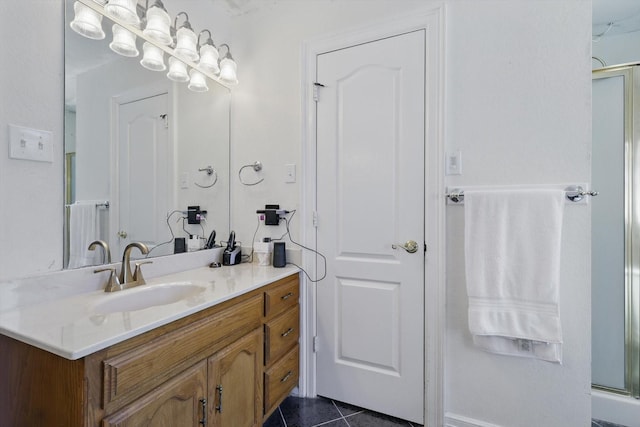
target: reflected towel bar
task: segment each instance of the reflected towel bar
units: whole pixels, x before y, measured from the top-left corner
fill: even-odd
[[[110,205],[110,203],[109,201],[105,201],[103,202],[96,202],[95,204],[96,208],[101,207],[105,207],[103,208],[109,209]],[[72,205],[70,204],[65,204],[65,207],[68,208]],[[83,203],[81,202],[75,202],[78,203]]]
[[[599,193],[596,191],[588,191],[584,190],[582,186],[578,185],[567,186],[564,190],[567,200],[573,202],[579,202],[583,200],[587,196],[597,196]],[[448,193],[444,196],[453,204],[464,204],[464,191],[458,188],[454,188]],[[514,191],[518,191],[515,188]]]

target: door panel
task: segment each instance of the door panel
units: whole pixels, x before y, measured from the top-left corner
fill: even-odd
[[[118,181],[118,227],[115,233],[125,232],[115,237],[119,242],[120,248],[116,248],[116,253],[121,253],[125,245],[131,242],[143,242],[151,248],[167,240],[171,237],[166,224],[166,216],[168,212],[169,177],[168,150],[168,131],[166,119],[168,95],[166,93],[120,105],[118,112]],[[154,255],[161,255],[166,246],[154,251]]]
[[[317,80],[322,84],[317,105],[317,169],[318,249],[327,256],[327,279],[318,285],[318,394],[416,422],[423,423],[424,387],[424,252],[409,253],[398,246],[409,240],[424,243],[424,130],[425,126],[424,93],[424,31],[418,31],[324,54],[317,56]],[[390,396],[404,396],[396,400]]]

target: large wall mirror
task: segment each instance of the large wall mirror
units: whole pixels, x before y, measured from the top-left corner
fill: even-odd
[[[95,239],[108,242],[115,262],[129,242],[144,242],[151,250],[149,256],[174,254],[174,237],[199,236],[206,240],[214,229],[219,237],[229,233],[229,141],[230,89],[210,80],[206,81],[210,90],[196,93],[188,89],[186,83],[177,83],[166,78],[167,71],[150,71],[140,65],[143,50],[140,38],[136,43],[140,55],[136,57],[122,57],[110,49],[112,23],[105,17],[102,22],[106,37],[102,40],[90,40],[71,30],[69,23],[74,17],[74,0],[66,0],[65,45],[65,219],[65,268],[74,268],[102,263],[102,250],[87,251],[88,244]],[[189,224],[187,212],[189,206],[198,206],[207,213],[199,224]]]

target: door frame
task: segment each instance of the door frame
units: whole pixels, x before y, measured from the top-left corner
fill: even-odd
[[[302,42],[302,73],[301,84],[303,125],[301,154],[304,167],[300,198],[300,206],[302,222],[301,238],[305,246],[316,248],[316,229],[314,225],[314,213],[316,209],[316,107],[313,94],[317,90],[321,98],[323,92],[314,86],[316,73],[316,57],[320,54],[417,30],[424,30],[426,34],[425,53],[425,208],[425,241],[428,246],[425,263],[424,322],[425,422],[425,426],[441,426],[444,418],[444,363],[445,293],[445,214],[444,167],[444,81],[445,72],[444,39],[445,7],[442,3],[414,14],[401,16],[342,32],[327,35]],[[301,327],[303,332],[301,340],[301,356],[299,392],[303,396],[316,396],[316,360],[314,349],[317,309],[316,285],[302,276],[301,297]],[[322,266],[316,266],[316,255],[309,251],[303,251],[302,266],[313,277],[318,277],[323,273]]]

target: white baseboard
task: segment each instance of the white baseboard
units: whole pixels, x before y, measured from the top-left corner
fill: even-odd
[[[459,415],[450,413],[446,413],[444,420],[444,426],[447,427],[502,427],[497,425],[473,419]]]

